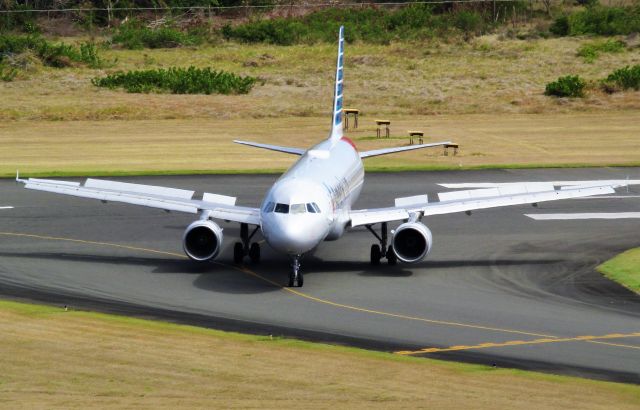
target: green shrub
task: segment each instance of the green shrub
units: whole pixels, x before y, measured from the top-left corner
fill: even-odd
[[[586,62],[591,63],[597,59],[601,53],[619,53],[625,51],[626,47],[625,43],[619,40],[609,40],[611,39],[601,42],[596,42],[585,44],[578,49],[577,54],[578,56],[583,57]]]
[[[112,42],[121,45],[127,49],[160,48],[173,48],[183,46],[197,45],[203,43],[203,38],[195,32],[191,33],[186,33],[178,29],[168,26],[164,26],[157,28],[149,28],[144,26],[139,22],[134,20],[120,26],[112,37]]]
[[[640,5],[625,7],[608,7],[596,5],[571,14],[567,16],[558,17],[549,30],[554,34],[562,36],[569,35],[584,35],[589,34],[609,36],[610,35],[625,35],[634,32],[640,31]]]
[[[453,23],[455,27],[456,27],[466,34],[471,34],[476,35],[481,33],[485,27],[485,23],[481,15],[474,11],[463,11],[453,14]]]
[[[14,80],[18,73],[17,69],[13,67],[7,66],[0,64],[0,80],[6,82],[10,82]]]
[[[558,78],[558,80],[547,84],[544,95],[562,97],[584,97],[584,89],[586,85],[586,82],[578,76],[573,76],[570,75]]]
[[[632,66],[629,66],[616,70],[607,77],[603,82],[603,87],[606,92],[614,92],[620,90],[625,90],[629,89],[640,90],[640,65],[636,65]]]
[[[227,25],[222,28],[221,33],[226,39],[250,43],[261,42],[282,45],[301,43],[334,42],[339,25],[344,25],[348,28],[345,33],[348,42],[359,41],[374,43],[387,43],[394,40],[409,40],[430,38],[436,36],[443,37],[462,33],[466,35],[476,35],[486,32],[495,24],[491,18],[491,13],[484,13],[475,9],[471,6],[461,6],[455,9],[442,10],[436,15],[433,5],[421,4],[414,4],[394,10],[379,8],[355,8],[347,10],[340,8],[329,8],[311,13],[302,17],[265,19],[256,19],[236,26]],[[516,6],[510,4],[501,18],[510,15]],[[500,1],[498,7],[504,7]],[[516,2],[520,11],[520,2]]]
[[[207,68],[201,69],[192,66],[188,68],[176,68],[121,72],[115,73],[102,78],[95,78],[91,80],[95,86],[113,89],[121,87],[130,93],[169,92],[176,94],[210,94],[214,93],[227,94],[246,94],[251,90],[257,79],[249,76],[244,77],[223,71],[218,71]]]
[[[0,36],[0,63],[6,56],[18,54],[28,51],[32,51],[44,64],[53,67],[66,67],[77,63],[89,65],[89,67],[96,68],[101,66],[102,62],[98,55],[96,46],[92,43],[84,43],[77,47],[62,43],[55,44],[46,40],[42,37],[38,35],[17,35],[5,34]]]

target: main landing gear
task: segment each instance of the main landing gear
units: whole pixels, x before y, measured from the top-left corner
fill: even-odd
[[[389,265],[397,265],[397,257],[391,245],[387,246],[388,234],[388,227],[386,222],[381,223],[381,234],[379,235],[372,227],[372,225],[366,225],[366,228],[379,240],[380,244],[375,244],[371,245],[370,262],[373,266],[379,265],[382,258],[386,258]]]
[[[291,256],[291,270],[289,276],[289,280],[288,287],[302,287],[304,282],[303,276],[300,270],[300,255]]]
[[[249,235],[249,226],[245,223],[241,223],[241,227],[240,234],[241,242],[236,242],[234,245],[234,263],[241,264],[245,256],[248,256],[253,265],[259,263],[260,259],[260,246],[258,242],[250,243],[250,242],[254,235],[259,230],[259,226],[256,226],[254,230]]]

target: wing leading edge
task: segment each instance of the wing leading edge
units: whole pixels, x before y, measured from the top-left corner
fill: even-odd
[[[17,176],[16,181],[23,184],[28,189],[56,193],[66,195],[100,200],[104,202],[118,202],[166,210],[196,214],[205,210],[208,218],[258,225],[260,224],[260,214],[258,208],[235,206],[236,198],[216,194],[204,193],[202,200],[192,199],[194,191],[154,186],[95,179],[87,179],[84,183],[43,179],[21,179]]]

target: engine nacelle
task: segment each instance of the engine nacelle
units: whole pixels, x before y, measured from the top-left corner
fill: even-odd
[[[419,222],[408,222],[399,226],[393,234],[392,243],[394,252],[398,259],[404,262],[411,263],[418,262],[428,255],[432,246],[432,234],[428,227]]]
[[[208,261],[217,257],[222,247],[223,235],[222,229],[215,223],[209,220],[197,220],[189,225],[186,229],[183,236],[183,248],[186,254],[190,259],[201,262]]]

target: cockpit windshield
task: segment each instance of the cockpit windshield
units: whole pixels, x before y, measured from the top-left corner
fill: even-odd
[[[305,204],[291,204],[290,209],[290,213],[295,214],[305,213],[306,212],[306,208]]]
[[[312,213],[321,213],[320,209],[316,203],[308,203],[288,204],[268,202],[263,208],[263,212],[268,213],[272,212],[288,214],[289,213],[293,214]]]
[[[288,204],[276,203],[274,212],[279,213],[289,213],[289,206]]]

